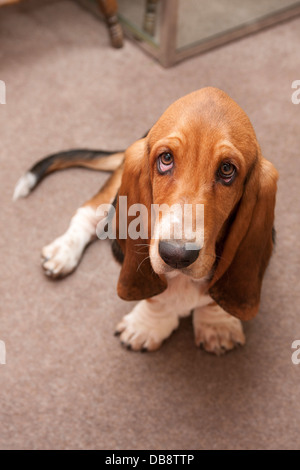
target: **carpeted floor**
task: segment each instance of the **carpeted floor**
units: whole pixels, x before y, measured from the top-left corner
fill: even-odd
[[[0,449],[275,449],[300,448],[300,367],[291,362],[291,343],[300,337],[299,253],[300,249],[299,185],[300,107],[291,102],[291,83],[300,77],[299,18],[192,59],[168,70],[162,68],[127,40],[122,50],[113,50],[109,45],[105,26],[72,1],[29,0],[19,5],[0,8],[0,77],[7,85],[7,105],[0,105],[1,208],[0,339],[6,343],[7,365],[0,365]],[[27,200],[11,201],[14,185],[22,173],[35,161],[47,153],[79,146],[109,149],[124,148],[142,135],[176,98],[205,85],[217,86],[228,92],[247,112],[254,125],[265,156],[272,161],[281,173],[276,214],[277,247],[264,282],[260,313],[256,319],[245,325],[247,345],[218,359],[194,347],[191,319],[185,319],[159,352],[151,354],[138,354],[123,349],[113,334],[116,323],[133,306],[120,300],[115,293],[118,270],[107,244],[99,242],[89,247],[77,271],[65,280],[54,282],[45,278],[39,264],[41,247],[63,232],[76,208],[97,190],[107,176],[83,170],[71,170],[49,176]]]

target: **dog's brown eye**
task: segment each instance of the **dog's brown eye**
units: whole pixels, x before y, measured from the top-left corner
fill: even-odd
[[[223,163],[220,168],[221,175],[226,177],[231,176],[235,169],[233,165],[230,163]]]
[[[232,182],[234,177],[236,173],[236,169],[234,165],[229,162],[223,162],[219,168],[218,173],[219,178],[226,184],[228,184]]]
[[[165,173],[169,171],[173,168],[174,160],[173,155],[169,152],[165,152],[160,155],[159,156],[157,162],[158,170],[161,174]]]
[[[172,163],[173,162],[173,158],[172,154],[168,152],[169,153],[163,153],[160,157],[162,163],[166,165],[168,165]]]

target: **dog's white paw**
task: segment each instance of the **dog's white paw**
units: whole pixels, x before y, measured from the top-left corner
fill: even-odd
[[[124,316],[121,322],[117,326],[115,334],[120,336],[121,343],[129,349],[136,351],[153,351],[157,350],[165,339],[169,337],[174,330],[178,327],[179,322],[178,318],[172,314],[159,319],[159,315],[150,315],[146,300],[139,302],[132,312]]]
[[[71,220],[68,230],[61,236],[45,247],[42,251],[42,265],[47,276],[55,278],[64,276],[70,273],[77,267],[85,248],[96,236],[96,226],[98,220],[95,215],[95,210],[88,206],[79,208]]]
[[[65,276],[73,271],[77,266],[80,260],[82,253],[82,246],[75,238],[73,239],[65,235],[63,235],[55,240],[50,244],[44,247],[42,251],[42,266],[46,275],[53,278]]]
[[[240,320],[228,314],[219,307],[215,309],[220,311],[212,311],[209,318],[207,314],[210,308],[205,308],[205,312],[195,309],[193,320],[196,346],[203,347],[206,351],[217,355],[221,355],[237,346],[245,344],[245,334],[244,336],[242,325]]]

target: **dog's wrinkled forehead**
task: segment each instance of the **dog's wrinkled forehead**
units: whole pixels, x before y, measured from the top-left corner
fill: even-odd
[[[191,144],[195,141],[213,141],[228,140],[244,155],[254,156],[257,151],[257,143],[255,133],[248,117],[238,104],[233,100],[224,92],[218,89],[208,87],[197,91],[185,96],[174,103],[166,110],[150,131],[148,137],[148,147],[150,150],[159,141],[173,135],[181,135],[187,144]]]

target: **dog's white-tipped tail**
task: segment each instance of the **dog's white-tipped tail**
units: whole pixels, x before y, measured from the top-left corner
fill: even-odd
[[[13,197],[13,201],[15,201],[20,198],[26,197],[31,191],[37,183],[37,179],[36,175],[30,172],[28,172],[20,178],[15,187]]]

